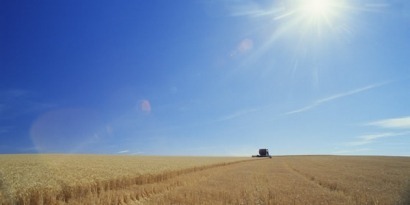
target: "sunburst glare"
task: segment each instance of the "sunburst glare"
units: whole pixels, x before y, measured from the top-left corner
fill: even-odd
[[[233,15],[245,15],[251,17],[255,20],[255,25],[268,25],[257,31],[265,36],[260,47],[255,49],[254,59],[264,55],[269,52],[275,50],[274,47],[283,46],[282,52],[288,52],[292,57],[290,59],[292,78],[297,72],[299,65],[304,65],[304,67],[309,69],[314,83],[318,82],[320,78],[320,62],[323,57],[336,48],[341,50],[353,36],[356,29],[358,18],[353,21],[361,4],[356,3],[351,0],[287,0],[285,1],[273,1],[269,7],[255,6],[242,7]]]
[[[289,10],[291,10],[292,14],[290,17],[294,17],[297,25],[304,28],[304,32],[310,31],[314,31],[320,36],[325,29],[331,29],[339,26],[342,24],[341,20],[346,18],[347,6],[346,1],[342,0],[298,0],[291,4]]]
[[[307,1],[303,3],[302,8],[306,15],[310,16],[308,17],[313,17],[317,18],[318,17],[322,17],[327,15],[332,12],[330,11],[333,9],[331,4],[330,4],[328,0],[310,0],[312,1]]]

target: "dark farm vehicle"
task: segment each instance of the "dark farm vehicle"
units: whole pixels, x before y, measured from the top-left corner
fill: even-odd
[[[267,157],[272,158],[272,157],[269,153],[268,149],[259,149],[259,155],[254,155],[251,157]]]

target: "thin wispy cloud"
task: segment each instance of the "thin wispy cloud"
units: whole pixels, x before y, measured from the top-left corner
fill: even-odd
[[[388,132],[386,133],[381,133],[365,135],[359,136],[357,141],[355,141],[348,143],[348,145],[353,146],[358,146],[372,143],[376,141],[377,139],[393,137],[399,136],[410,135],[410,132]]]
[[[129,150],[123,150],[116,153],[120,154],[124,154],[129,152]]]
[[[372,134],[358,136],[356,141],[348,142],[347,145],[350,146],[358,146],[370,144],[376,142],[380,139],[385,138],[389,138],[401,136],[410,136],[410,116],[405,116],[407,117],[393,118],[385,119],[366,123],[363,125],[368,126],[374,126],[387,131],[383,132]],[[404,130],[402,129],[407,129],[406,131],[398,132],[392,131],[393,129],[397,130],[399,129]]]
[[[216,121],[225,121],[230,120],[241,117],[242,116],[252,113],[259,111],[261,109],[253,108],[251,109],[247,109],[241,110],[231,114],[224,116],[218,120]]]
[[[401,129],[410,129],[410,116],[406,116],[406,117],[397,118],[393,118],[376,121],[368,123],[365,125],[381,127],[382,128]]]
[[[325,98],[320,99],[316,101],[311,104],[306,106],[299,109],[293,110],[285,113],[284,115],[290,115],[308,111],[321,105],[338,99],[343,98],[360,93],[376,88],[383,86],[391,82],[389,81],[390,82],[377,83],[379,84],[374,84],[360,88],[345,92],[336,94]]]
[[[383,86],[387,84],[391,83],[391,81],[387,81],[387,82],[369,85],[364,87],[341,93],[336,94],[331,96],[320,99],[316,101],[311,104],[301,108],[284,113],[283,115],[290,115],[305,112],[317,107],[321,105],[335,100],[353,95],[373,89]],[[241,110],[229,115],[227,115],[219,119],[218,121],[225,121],[230,120],[241,117],[245,115],[265,109],[266,108],[253,108],[251,109],[247,109]]]

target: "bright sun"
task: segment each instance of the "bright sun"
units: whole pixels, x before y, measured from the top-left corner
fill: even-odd
[[[331,5],[331,0],[304,0],[301,6],[301,11],[309,18],[325,18],[333,12],[332,3]]]
[[[271,11],[275,13],[274,20],[285,22],[280,29],[280,33],[293,32],[301,35],[304,37],[309,38],[318,37],[322,40],[323,37],[329,37],[339,31],[348,31],[347,20],[349,9],[352,8],[349,4],[349,0],[290,0],[284,5],[283,9],[277,12]]]
[[[292,10],[293,12],[293,16],[298,24],[303,27],[303,31],[308,32],[312,31],[319,35],[326,34],[323,32],[329,31],[336,27],[340,26],[340,20],[344,18],[346,9],[347,8],[346,1],[342,0],[295,0],[293,6]]]

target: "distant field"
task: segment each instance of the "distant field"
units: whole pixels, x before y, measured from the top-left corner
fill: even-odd
[[[124,156],[72,155],[0,155],[0,204],[404,204],[410,204],[410,158],[402,157],[350,157],[328,156],[298,156],[276,157],[269,159],[193,157],[146,157]]]

